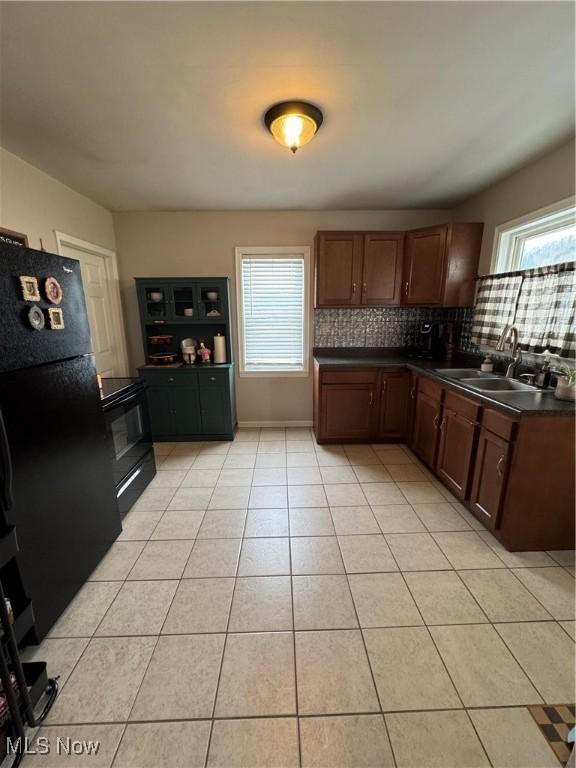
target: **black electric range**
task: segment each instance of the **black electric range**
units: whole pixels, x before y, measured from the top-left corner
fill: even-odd
[[[119,511],[123,517],[134,504],[156,474],[156,470],[146,396],[146,385],[142,380],[135,378],[103,378],[101,382],[101,394]]]

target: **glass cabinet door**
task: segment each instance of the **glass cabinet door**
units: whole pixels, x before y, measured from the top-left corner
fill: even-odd
[[[196,303],[195,298],[195,286],[192,284],[188,285],[172,285],[172,310],[174,319],[188,321],[197,319]]]
[[[147,320],[160,323],[165,322],[169,319],[170,311],[170,299],[169,290],[166,285],[159,284],[157,285],[146,285],[142,286],[143,303],[144,313]]]
[[[224,292],[221,284],[200,283],[198,287],[198,302],[199,314],[202,319],[212,320],[221,322],[226,313]]]

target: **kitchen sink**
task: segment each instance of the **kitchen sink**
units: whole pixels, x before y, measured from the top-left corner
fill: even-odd
[[[493,377],[484,379],[479,382],[476,378],[464,378],[460,379],[460,383],[481,391],[499,392],[514,391],[526,391],[536,393],[540,391],[537,387],[529,384],[512,379],[504,378],[497,378]]]
[[[436,369],[436,372],[449,378],[459,379],[457,380],[468,378],[472,380],[476,378],[496,378],[494,373],[485,372],[475,369]]]

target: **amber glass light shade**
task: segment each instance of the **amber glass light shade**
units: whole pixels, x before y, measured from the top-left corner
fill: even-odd
[[[288,148],[294,153],[302,146],[310,142],[320,127],[323,121],[323,115],[319,108],[306,102],[282,102],[271,107],[264,116],[264,122],[269,131],[280,144]]]

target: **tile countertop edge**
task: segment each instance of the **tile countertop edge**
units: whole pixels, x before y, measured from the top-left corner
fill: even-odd
[[[482,393],[447,376],[443,376],[436,368],[447,368],[466,367],[475,370],[470,364],[459,364],[457,358],[450,362],[416,360],[395,352],[389,356],[385,355],[373,355],[354,353],[348,355],[342,351],[335,354],[319,352],[314,353],[314,361],[323,369],[335,369],[353,366],[358,367],[373,367],[384,368],[405,367],[418,373],[422,373],[457,392],[510,415],[527,417],[548,416],[574,416],[574,403],[556,399],[552,393],[534,393],[535,397],[546,398],[546,406],[540,407],[535,402],[533,407],[526,407],[508,400],[516,395],[506,396],[507,401]],[[520,394],[519,398],[524,398],[524,394]]]

